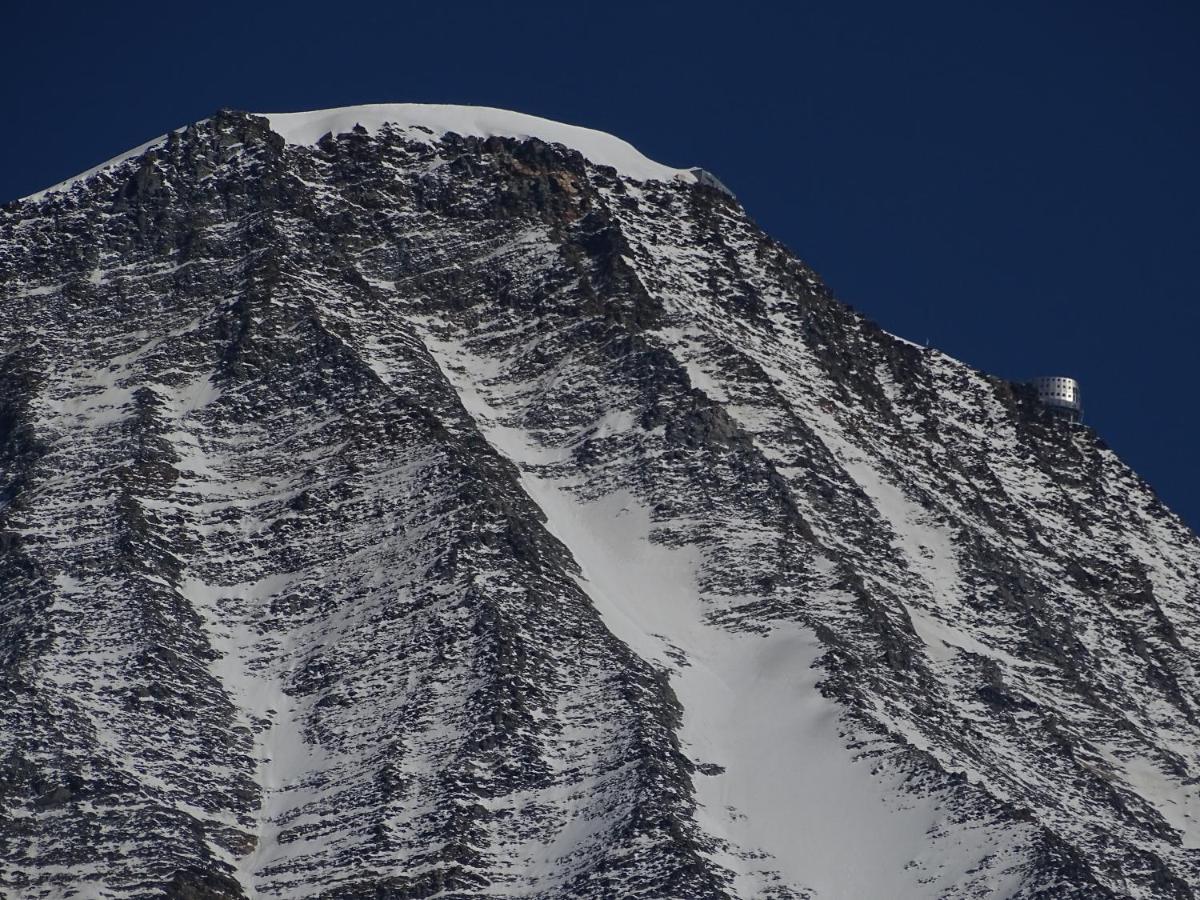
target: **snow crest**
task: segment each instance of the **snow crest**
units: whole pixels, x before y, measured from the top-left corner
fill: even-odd
[[[516,112],[488,107],[410,103],[364,105],[296,113],[261,113],[269,121],[272,129],[294,145],[314,145],[325,133],[344,134],[359,125],[371,133],[389,125],[408,131],[410,138],[424,139],[432,143],[448,133],[479,137],[537,138],[548,143],[558,143],[577,150],[594,164],[614,167],[623,175],[638,180],[677,180],[694,181],[697,177],[689,170],[672,168],[649,159],[627,142],[608,133]]]

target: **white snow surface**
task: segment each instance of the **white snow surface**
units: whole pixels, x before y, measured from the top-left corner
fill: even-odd
[[[516,112],[488,107],[411,103],[364,105],[297,113],[259,113],[269,120],[271,128],[292,144],[313,145],[326,133],[345,133],[359,125],[373,133],[387,124],[406,131],[409,138],[433,142],[448,133],[484,138],[496,136],[520,139],[535,138],[550,143],[558,143],[576,150],[595,164],[614,167],[623,175],[638,180],[696,180],[690,171],[666,166],[649,159],[627,142],[608,133]]]

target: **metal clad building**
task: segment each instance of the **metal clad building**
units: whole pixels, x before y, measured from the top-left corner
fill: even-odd
[[[1052,409],[1067,414],[1074,420],[1078,420],[1082,412],[1081,392],[1077,380],[1069,377],[1050,376],[1035,378],[1033,382],[1040,402]]]

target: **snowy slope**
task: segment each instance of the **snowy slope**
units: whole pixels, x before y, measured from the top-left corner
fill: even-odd
[[[82,180],[0,210],[0,307],[13,326],[0,334],[0,893],[25,898],[697,897],[702,898],[1193,898],[1200,875],[1200,687],[1194,665],[1200,645],[1200,542],[1093,433],[1048,416],[1028,391],[886,334],[844,306],[712,181],[656,165],[614,137],[503,111],[400,104],[263,117],[224,111]]]
[[[581,584],[613,633],[645,659],[671,674],[671,684],[684,709],[680,740],[696,760],[721,766],[720,776],[697,779],[698,820],[713,840],[713,860],[737,873],[736,891],[752,898],[785,884],[803,897],[809,888],[820,898],[937,897],[960,886],[966,868],[980,868],[1011,841],[994,830],[962,828],[950,821],[935,798],[902,797],[900,779],[886,774],[848,749],[837,705],[819,692],[821,644],[810,628],[783,621],[764,631],[732,631],[711,623],[698,581],[704,566],[694,546],[672,548],[653,541],[652,512],[633,494],[622,489],[595,500],[579,500],[576,495],[605,489],[573,475],[557,479],[534,473],[569,462],[569,454],[542,447],[525,431],[500,424],[506,403],[485,400],[472,379],[451,376],[466,408],[492,445],[522,469],[522,486],[547,517],[547,526],[581,566]],[[494,372],[496,363],[431,335],[425,340],[444,370],[453,373]],[[927,865],[913,862],[931,857],[961,861],[949,872],[930,876]],[[1004,873],[993,884],[995,896],[1006,896],[1018,880]]]

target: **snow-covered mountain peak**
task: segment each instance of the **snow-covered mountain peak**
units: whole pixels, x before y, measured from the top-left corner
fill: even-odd
[[[0,693],[0,898],[363,900],[382,897],[762,900],[1200,900],[1200,542],[1091,430],[1050,414],[1035,392],[888,335],[845,305],[702,174],[677,179],[613,137],[498,111],[440,107],[365,107],[264,117],[230,110],[172,133],[44,201],[0,205]]]
[[[324,135],[346,133],[359,126],[373,133],[386,126],[403,131],[406,140],[433,143],[451,132],[465,137],[505,137],[517,139],[533,138],[575,149],[594,164],[613,167],[623,176],[640,181],[699,181],[729,191],[709,173],[697,168],[673,168],[650,159],[626,141],[608,133],[512,111],[480,106],[406,103],[360,105],[301,112],[256,114],[268,119],[271,128],[290,144],[305,146],[316,144]],[[65,180],[20,199],[35,202],[66,190],[164,144],[170,135],[165,133]],[[194,124],[199,127],[209,120],[205,119]]]
[[[626,141],[605,132],[502,109],[478,106],[407,103],[361,105],[297,113],[261,113],[270,123],[272,129],[292,144],[312,145],[327,133],[339,134],[351,131],[357,124],[372,133],[387,125],[406,130],[408,137],[433,141],[448,133],[485,138],[489,137],[536,138],[548,143],[558,143],[577,150],[594,164],[614,167],[624,176],[639,180],[669,181],[674,179],[695,180],[692,170],[673,168],[651,160]]]

